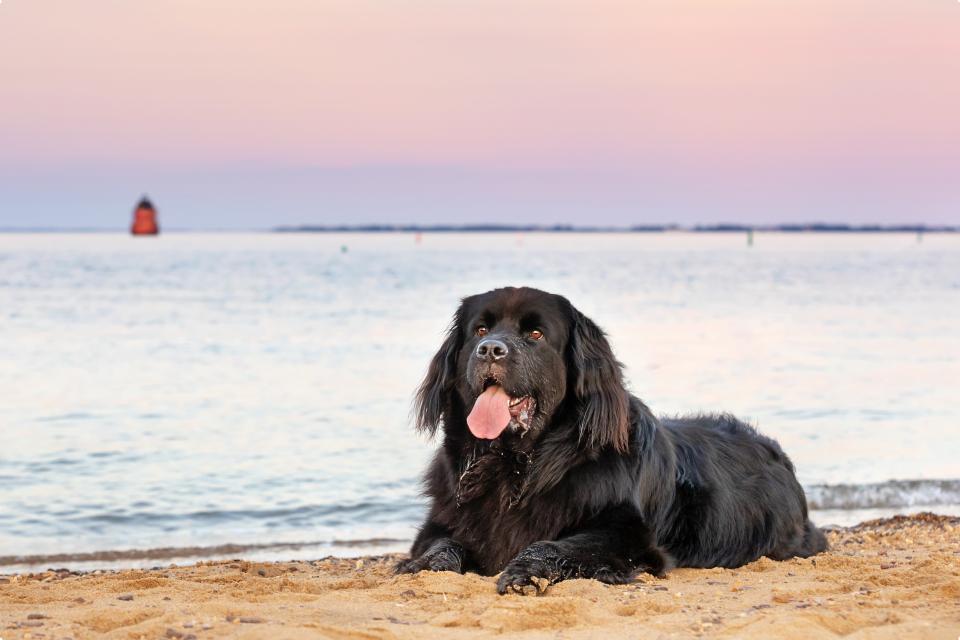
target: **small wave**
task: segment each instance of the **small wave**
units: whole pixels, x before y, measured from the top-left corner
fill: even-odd
[[[49,565],[69,563],[125,563],[131,561],[149,560],[154,561],[190,558],[236,557],[254,552],[296,551],[307,548],[367,548],[393,546],[410,541],[398,538],[372,538],[356,540],[334,540],[303,542],[290,542],[258,544],[225,544],[209,546],[170,547],[146,549],[108,550],[94,552],[14,556],[0,556],[0,567],[15,565]]]
[[[934,506],[939,505],[960,505],[960,479],[948,480],[893,480],[884,482],[867,484],[819,484],[805,487],[808,505],[811,510],[874,509],[890,509]]]
[[[299,505],[285,508],[280,507],[241,509],[216,509],[180,512],[168,512],[160,510],[119,508],[82,515],[68,519],[72,524],[89,525],[162,525],[175,526],[179,524],[190,525],[198,523],[232,523],[241,521],[270,522],[289,525],[304,524],[335,526],[355,521],[362,522],[389,520],[403,520],[409,517],[418,518],[423,505],[412,501],[402,501],[369,500],[351,503]],[[150,507],[150,503],[141,502],[140,504]]]
[[[45,416],[41,416],[35,419],[39,422],[52,422],[75,421],[89,421],[99,418],[96,415],[84,412],[71,412],[73,413],[68,413]]]

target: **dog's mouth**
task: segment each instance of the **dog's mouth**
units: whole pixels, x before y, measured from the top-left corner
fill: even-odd
[[[488,378],[484,383],[482,392],[476,400],[467,420],[468,427],[473,435],[482,439],[496,439],[507,429],[520,433],[521,437],[531,428],[536,408],[536,401],[531,395],[512,397],[494,378]]]

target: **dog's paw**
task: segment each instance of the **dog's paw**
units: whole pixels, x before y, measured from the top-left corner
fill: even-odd
[[[461,556],[457,551],[448,547],[432,548],[421,556],[399,562],[394,569],[397,574],[411,574],[426,570],[433,571],[450,571],[458,573],[463,573]]]
[[[614,585],[627,584],[633,582],[634,577],[632,572],[619,571],[606,567],[599,569],[590,577],[604,583]]]
[[[395,565],[394,570],[395,574],[410,574],[419,572],[421,570],[420,563],[421,558],[410,558],[399,562]]]
[[[552,572],[549,566],[541,560],[535,559],[524,559],[518,558],[510,563],[501,574],[497,582],[497,591],[501,596],[509,592],[525,596],[528,592],[541,596],[552,582],[551,577]]]

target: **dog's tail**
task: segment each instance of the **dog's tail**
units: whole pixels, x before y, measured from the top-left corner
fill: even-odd
[[[804,523],[804,531],[801,543],[796,555],[800,557],[807,557],[812,556],[824,551],[828,548],[828,544],[825,533],[808,519]]]

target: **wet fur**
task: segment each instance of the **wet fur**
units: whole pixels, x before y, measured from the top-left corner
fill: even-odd
[[[609,583],[624,583],[643,570],[660,576],[670,567],[736,567],[764,556],[779,559],[810,556],[827,548],[823,533],[808,520],[806,500],[790,461],[776,442],[727,414],[659,419],[625,389],[620,367],[602,331],[562,297],[527,288],[505,288],[464,299],[418,393],[415,408],[419,428],[431,433],[442,430],[443,442],[425,476],[426,493],[431,499],[429,514],[412,547],[411,558],[397,566],[400,573],[427,570],[473,571],[486,575],[500,573],[498,592],[519,591],[574,577],[594,578]],[[501,374],[508,386],[535,394],[544,412],[536,429],[522,437],[506,432],[494,441],[476,439],[467,428],[466,415],[481,390],[472,325],[480,317],[511,345],[511,362]],[[535,322],[546,329],[550,342],[536,343],[524,339],[525,323]]]

